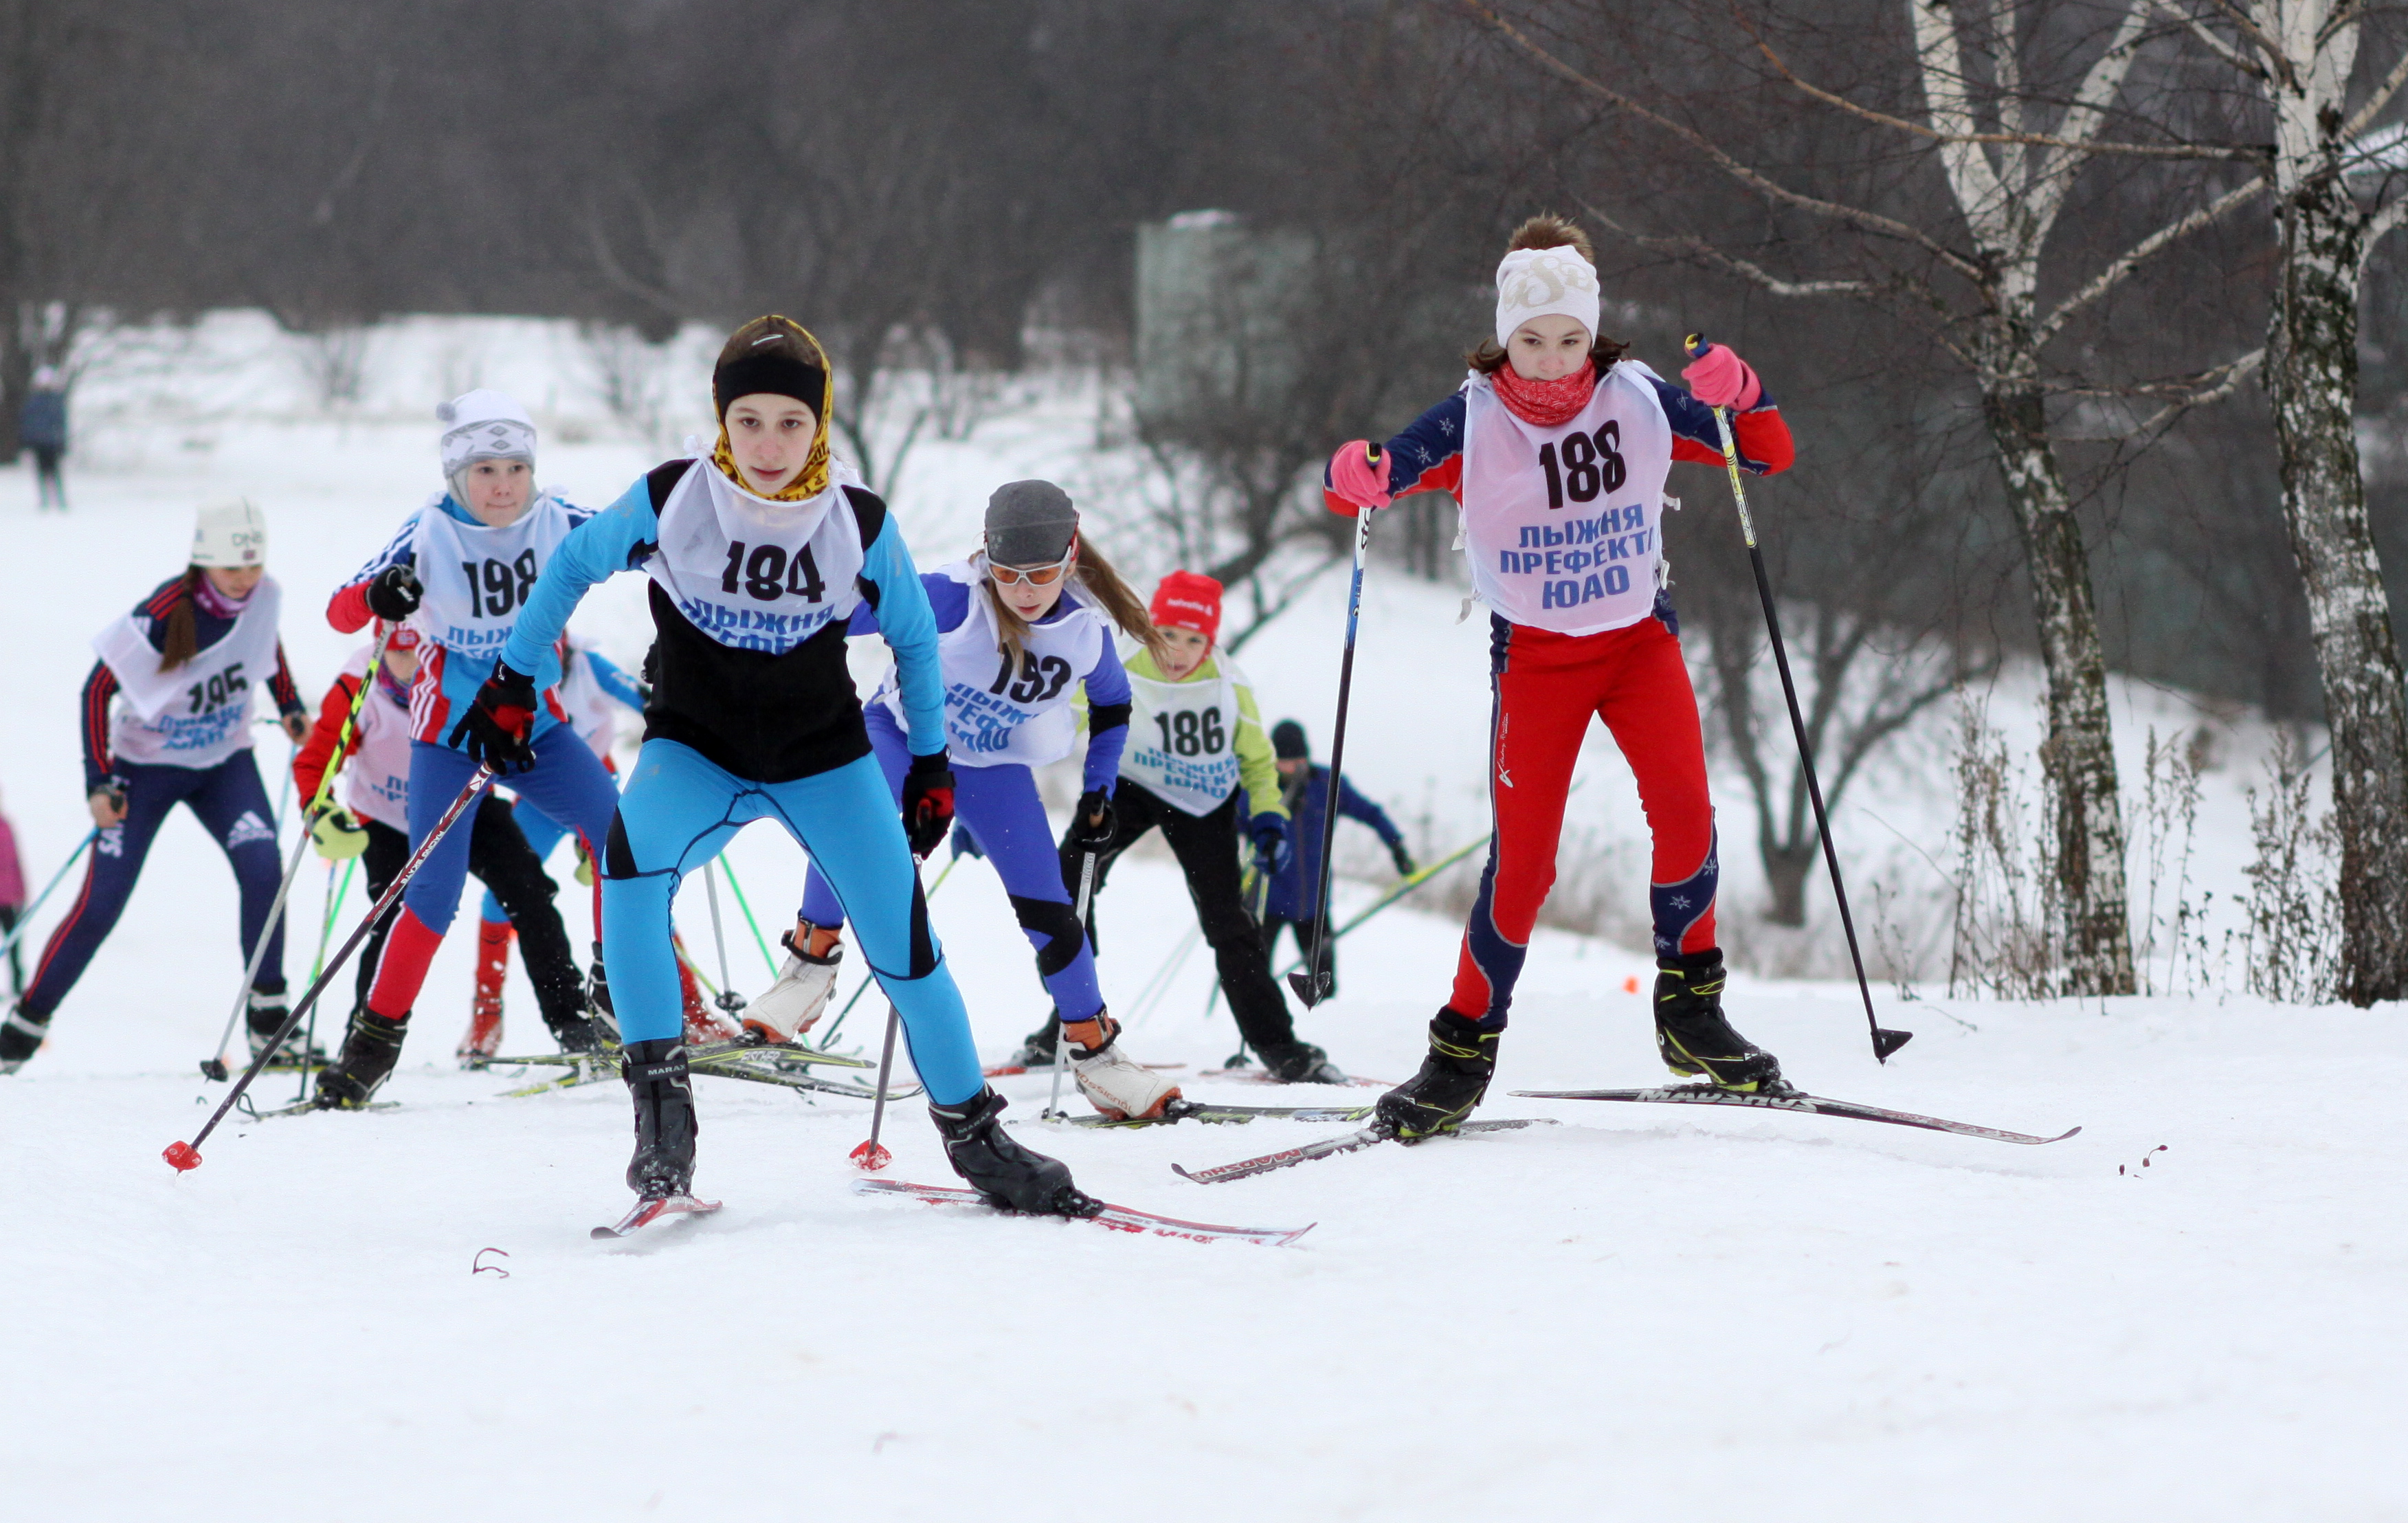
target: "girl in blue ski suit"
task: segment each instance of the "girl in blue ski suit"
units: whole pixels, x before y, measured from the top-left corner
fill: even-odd
[[[534,485],[535,427],[522,408],[503,393],[472,390],[437,409],[446,427],[439,447],[450,490],[430,496],[380,553],[330,599],[328,619],[338,631],[356,632],[372,617],[411,622],[421,631],[420,668],[412,690],[408,820],[413,855],[474,776],[479,757],[470,752],[472,708],[540,574],[575,528],[592,516]],[[411,879],[380,954],[368,1000],[351,1023],[340,1056],[321,1073],[316,1102],[324,1108],[361,1108],[393,1071],[425,971],[457,912],[468,867],[472,831],[458,828],[444,836]],[[561,666],[549,647],[528,667],[527,739],[509,781],[522,798],[595,842],[609,826],[617,794],[600,763],[575,732],[556,694]],[[596,1040],[587,1028],[559,1031],[565,1049],[592,1049]]]
[[[1076,1189],[1065,1166],[1022,1148],[999,1129],[1003,1101],[982,1080],[961,999],[930,930],[914,859],[939,844],[953,814],[935,624],[898,525],[828,449],[830,370],[819,342],[792,320],[770,315],[747,323],[727,340],[712,376],[721,433],[710,457],[659,466],[566,540],[532,590],[499,663],[466,722],[475,754],[508,766],[525,754],[537,680],[570,614],[591,585],[623,569],[647,573],[657,643],[646,736],[601,853],[605,954],[635,1114],[636,1147],[627,1181],[646,1200],[683,1199],[691,1185],[696,1129],[672,946],[671,903],[681,877],[717,855],[746,823],[773,818],[825,869],[867,961],[897,1012],[953,1166],[988,1199],[1012,1209],[1084,1215],[1099,1208]],[[900,819],[874,754],[845,660],[845,621],[867,604],[895,656],[908,745]]]
[[[1071,847],[1101,851],[1111,836],[1111,796],[1126,735],[1132,691],[1114,645],[1116,632],[1159,640],[1141,602],[1078,530],[1071,499],[1052,482],[1033,481],[1006,483],[990,498],[982,550],[921,578],[934,612],[944,686],[946,739],[956,767],[958,816],[1000,876],[1068,1033],[1080,1087],[1100,1113],[1117,1118],[1162,1115],[1181,1091],[1124,1054],[1097,987],[1092,948],[1064,884],[1058,854],[1031,769],[1067,757],[1076,743],[1075,700],[1083,687],[1090,711],[1081,804],[1074,812]],[[908,758],[902,692],[890,681],[867,710],[868,734],[892,787],[899,794]],[[843,909],[815,860],[792,946],[815,950],[842,925]],[[852,633],[871,632],[879,616],[866,609],[853,614]]]

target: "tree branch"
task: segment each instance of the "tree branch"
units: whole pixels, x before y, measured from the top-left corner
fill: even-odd
[[[1910,224],[1860,208],[1793,192],[1736,159],[1700,133],[1647,108],[1563,63],[1504,19],[1482,0],[1462,0],[1462,4],[1501,33],[1550,72],[1684,140],[1729,176],[1787,205],[1917,245],[1976,284],[1985,280],[1985,272],[1976,263]]]
[[[1745,280],[1772,294],[1787,297],[1842,295],[1870,297],[1883,294],[1883,287],[1862,280],[1828,280],[1791,281],[1780,279],[1749,261],[1727,253],[1694,236],[1657,237],[1641,234],[1624,227],[1593,205],[1584,203],[1584,210],[1592,218],[1632,243],[1650,250],[1684,255]]]
[[[2176,240],[2207,226],[2259,195],[2267,188],[2263,177],[2255,179],[2147,236],[2100,271],[2091,280],[2059,303],[2035,329],[2035,347],[2048,342],[2074,314],[2118,285],[2149,258]]]
[[[2191,409],[2219,401],[2231,395],[2244,380],[2257,371],[2263,362],[2265,352],[2262,347],[2223,366],[2203,373],[2199,379],[2201,382],[2221,374],[2220,381],[2169,404],[2125,436],[2130,438],[2157,432]]]
[[[2382,239],[2400,225],[2403,218],[2408,216],[2408,195],[2395,199],[2381,208],[2368,222],[2362,237],[2357,273],[2358,281],[2362,284],[2365,271]]]
[[[2354,141],[2371,125],[2374,119],[2404,84],[2408,84],[2408,49],[2403,49],[2401,56],[2358,109],[2341,128],[2340,136],[2343,141]]]

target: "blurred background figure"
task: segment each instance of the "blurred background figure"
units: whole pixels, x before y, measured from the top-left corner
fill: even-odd
[[[66,396],[64,382],[57,366],[45,365],[36,370],[21,410],[19,426],[21,443],[34,454],[38,510],[54,505],[64,513],[67,506],[60,466],[67,447]]]
[[[0,937],[13,932],[25,906],[25,885],[22,863],[11,823],[0,809]],[[21,943],[12,940],[7,954],[11,997],[21,996],[24,990]]]
[[[1273,961],[1281,929],[1289,931],[1298,955],[1310,956],[1318,929],[1321,847],[1330,789],[1329,769],[1312,763],[1306,731],[1299,723],[1290,718],[1272,726],[1271,739],[1283,796],[1291,815],[1294,850],[1282,869],[1271,875],[1264,900],[1261,938],[1267,964]],[[1338,805],[1340,815],[1369,826],[1388,849],[1398,875],[1410,878],[1416,869],[1400,831],[1383,809],[1339,778]],[[1335,950],[1329,963],[1335,991]]]

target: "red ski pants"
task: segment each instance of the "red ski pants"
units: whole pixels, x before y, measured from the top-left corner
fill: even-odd
[[[1718,860],[1698,711],[1678,640],[1662,615],[1665,610],[1632,625],[1594,635],[1566,636],[1492,617],[1491,800],[1495,833],[1475,907],[1464,937],[1450,1008],[1491,1029],[1502,1029],[1537,915],[1554,884],[1566,795],[1592,716],[1603,720],[1632,769],[1652,835],[1651,915],[1658,957],[1713,949]]]

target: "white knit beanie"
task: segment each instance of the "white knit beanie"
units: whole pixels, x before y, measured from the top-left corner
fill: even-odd
[[[533,468],[537,438],[535,426],[525,410],[509,395],[491,389],[478,389],[437,406],[437,416],[446,426],[439,444],[445,477],[453,479],[467,465],[485,459],[523,459]]]
[[[1509,346],[1513,332],[1534,317],[1555,314],[1573,317],[1594,337],[1598,332],[1600,314],[1599,287],[1594,266],[1570,246],[1520,250],[1508,251],[1497,271],[1496,340],[1500,347]]]
[[[205,568],[238,568],[263,567],[267,537],[264,519],[259,510],[246,499],[236,498],[205,505],[198,511],[189,563]]]

